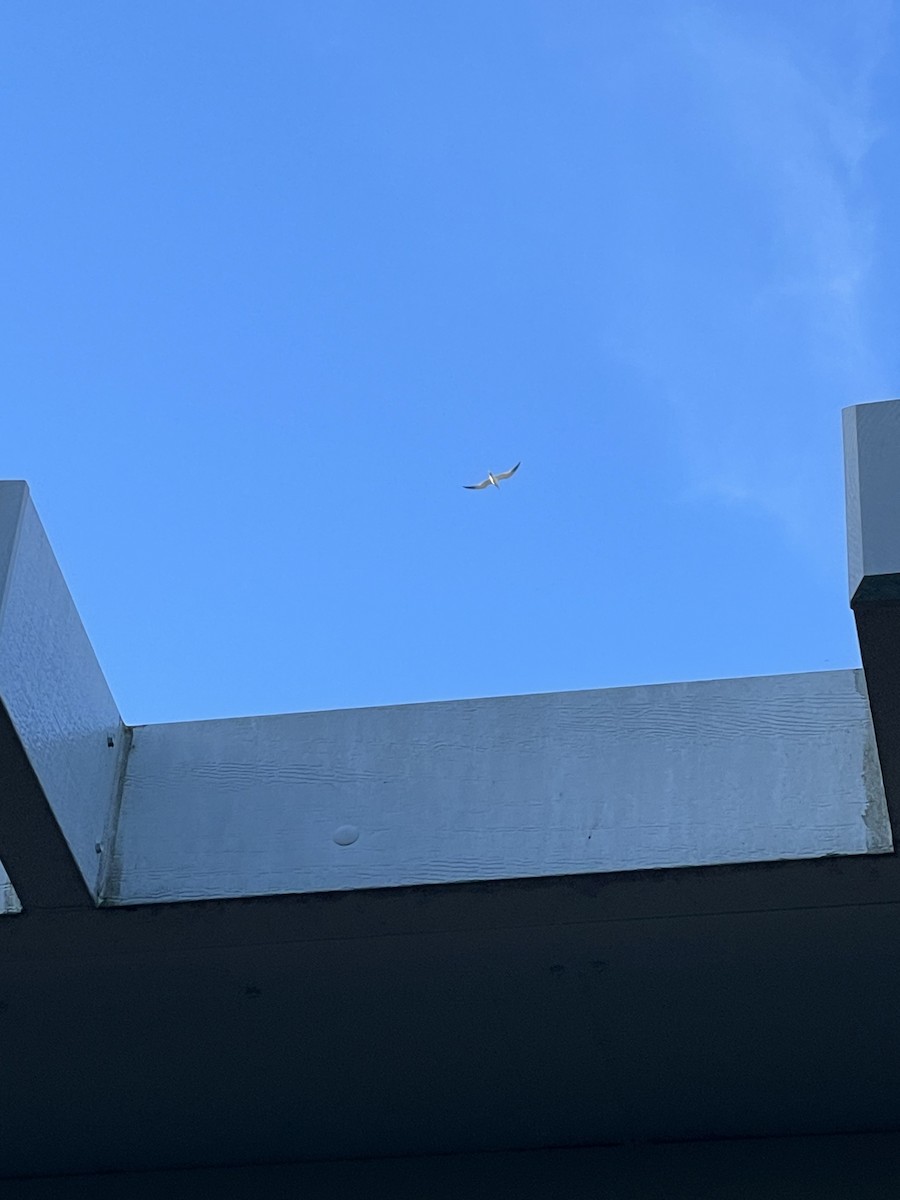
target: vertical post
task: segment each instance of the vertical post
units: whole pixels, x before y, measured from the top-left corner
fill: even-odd
[[[892,827],[900,829],[900,399],[851,407],[843,412],[850,605],[854,613],[886,796]]]

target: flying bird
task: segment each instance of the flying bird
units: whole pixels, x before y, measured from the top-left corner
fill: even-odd
[[[486,479],[474,485],[462,485],[469,490],[478,490],[483,489],[491,485],[499,488],[499,481],[510,478],[518,469],[521,464],[520,462],[507,471],[500,473],[489,473]]]

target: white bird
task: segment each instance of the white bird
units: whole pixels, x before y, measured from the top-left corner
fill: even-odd
[[[483,489],[491,485],[499,488],[499,481],[510,478],[518,469],[521,463],[517,463],[514,467],[505,472],[499,473],[489,473],[486,479],[474,485],[462,485],[469,490],[476,490]]]

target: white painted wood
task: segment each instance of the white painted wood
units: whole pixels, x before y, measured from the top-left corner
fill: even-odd
[[[0,851],[26,905],[30,902],[21,876],[40,872],[43,844],[57,876],[63,855],[70,854],[90,893],[95,893],[101,857],[96,848],[108,841],[125,746],[124,726],[24,483],[4,482],[0,484],[0,697],[42,790],[51,814],[36,813],[42,798],[27,801],[37,826],[39,815],[42,843],[30,844],[15,864],[8,846],[0,845]]]
[[[862,599],[895,598],[900,594],[900,399],[854,406],[843,411],[849,588],[851,601],[858,596]]]
[[[103,900],[119,904],[365,888],[888,852],[892,845],[861,671],[833,672],[137,727],[128,764],[114,859]]]

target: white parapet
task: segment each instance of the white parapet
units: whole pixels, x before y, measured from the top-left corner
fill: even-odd
[[[890,852],[892,845],[861,671],[844,671],[136,727],[123,793],[115,855],[102,900],[120,904],[416,885]]]
[[[125,747],[124,727],[24,482],[0,482],[0,697],[4,730],[11,726],[24,754],[16,746],[6,745],[3,756],[5,797],[0,819],[0,856],[23,904],[78,904],[95,896],[103,844],[108,839]],[[40,788],[29,785],[29,766]]]
[[[891,852],[891,830],[862,671],[846,671],[157,725],[125,730],[24,484],[3,483],[0,487],[0,856],[0,912],[21,906],[128,905],[705,866]]]
[[[900,599],[900,433],[900,399],[852,406],[843,411],[849,588],[851,603]]]

